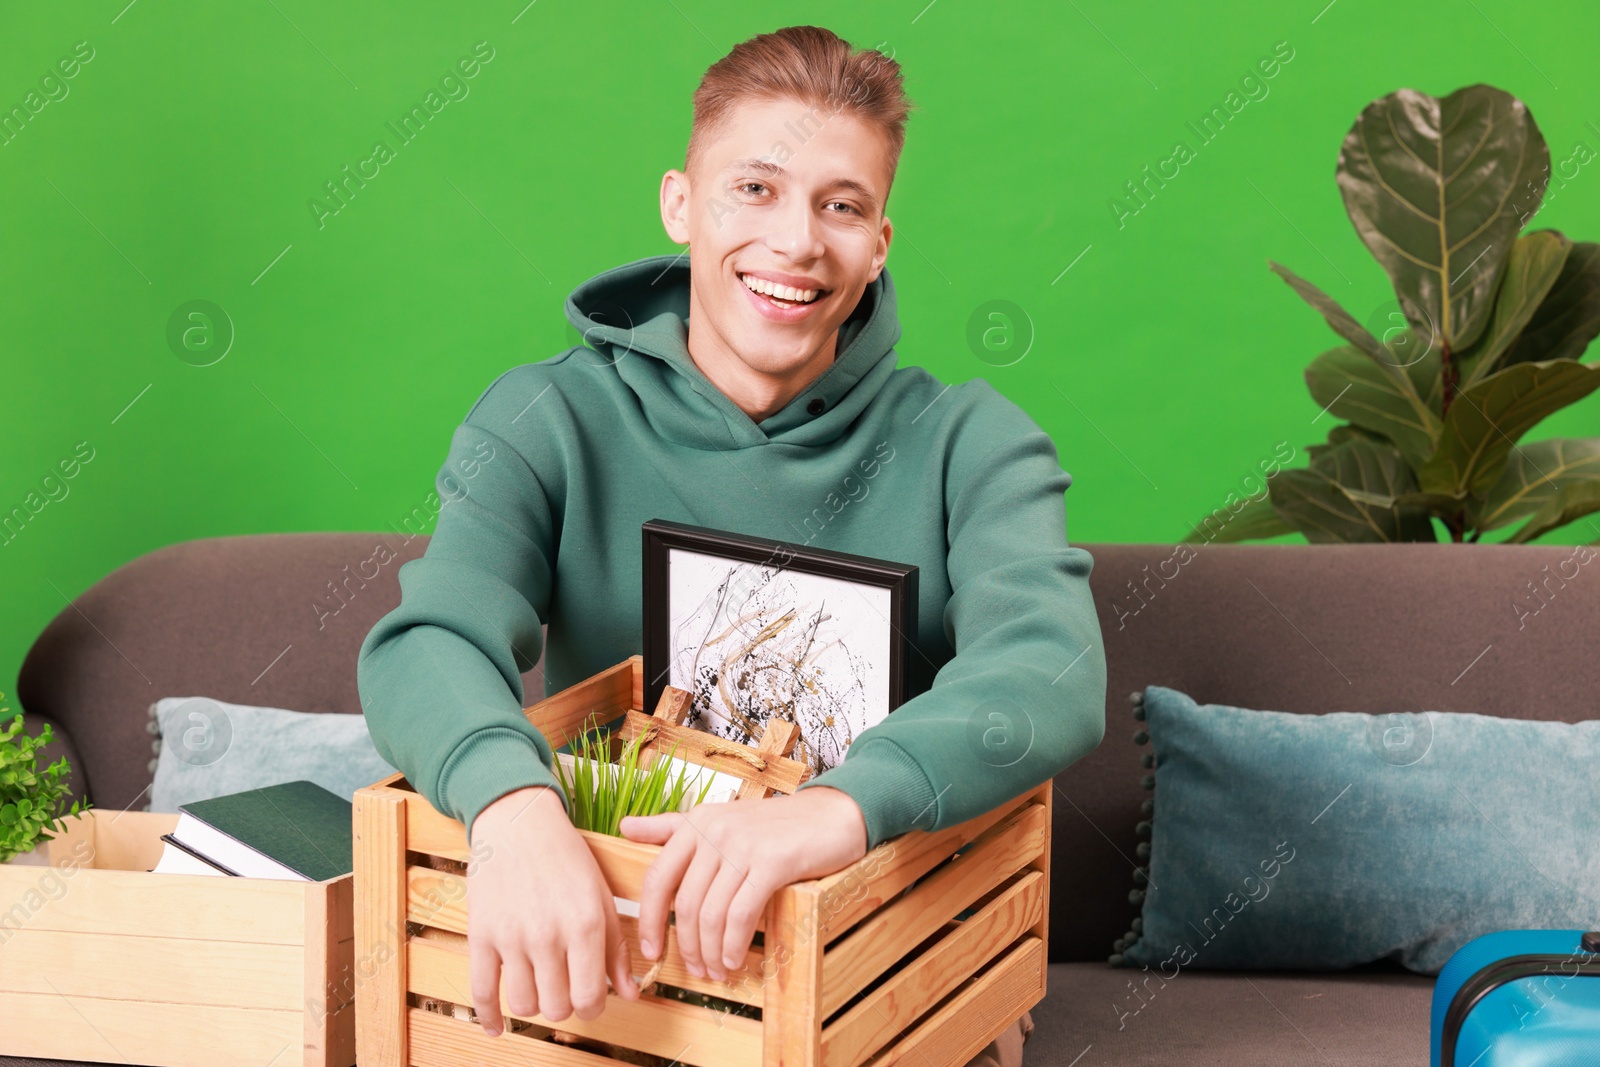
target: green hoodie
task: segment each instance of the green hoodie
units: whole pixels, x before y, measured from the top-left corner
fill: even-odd
[[[642,651],[641,523],[655,517],[918,566],[919,600],[905,703],[854,739],[844,759],[802,785],[837,787],[856,800],[865,816],[869,848],[912,828],[939,829],[973,818],[1055,775],[1094,748],[1103,737],[1106,676],[1100,628],[1088,581],[1093,558],[1067,542],[1063,493],[1070,484],[1052,441],[1024,411],[981,378],[946,386],[919,367],[896,367],[900,328],[890,273],[882,270],[841,328],[835,363],[781,410],[756,424],[698,369],[688,353],[689,265],[682,256],[654,256],[601,272],[570,294],[565,313],[588,344],[502,373],[465,413],[436,482],[443,505],[426,553],[399,569],[403,602],[374,625],[358,655],[358,689],[376,747],[434,806],[468,826],[492,801],[522,786],[554,786],[551,746],[521,712],[541,695],[524,695],[520,676],[543,656],[547,692],[555,693]]]

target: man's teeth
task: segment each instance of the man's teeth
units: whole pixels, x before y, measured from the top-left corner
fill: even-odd
[[[740,274],[740,278],[751,290],[790,304],[806,304],[815,300],[821,291],[809,289],[802,290],[780,285],[746,274]]]

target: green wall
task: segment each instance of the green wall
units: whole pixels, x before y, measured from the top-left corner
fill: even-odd
[[[1046,3],[807,3],[771,10],[730,0],[653,3],[319,4],[287,0],[231,5],[112,1],[0,8],[0,111],[22,103],[63,60],[75,73],[0,151],[0,390],[0,512],[21,503],[63,465],[76,473],[0,553],[0,689],[8,693],[29,643],[70,598],[125,561],[175,541],[248,532],[391,529],[426,498],[454,427],[481,390],[506,367],[551,356],[574,339],[561,307],[574,284],[625,259],[676,250],[660,228],[656,194],[662,171],[682,163],[693,89],[702,71],[741,39],[790,23],[822,23],[858,44],[894,50],[917,105],[889,211],[897,230],[889,261],[903,300],[901,359],[950,382],[984,375],[1052,433],[1075,484],[1067,496],[1072,540],[1173,542],[1279,449],[1320,442],[1329,423],[1306,393],[1300,371],[1334,336],[1266,267],[1270,256],[1318,283],[1362,318],[1391,299],[1385,276],[1354,235],[1333,182],[1338,143],[1365,103],[1403,86],[1440,95],[1483,80],[1523,98],[1560,161],[1579,144],[1600,151],[1600,10],[1584,0],[1188,4]],[[1027,357],[1003,368],[981,362],[966,343],[969,316],[993,299],[1022,307],[1036,332]],[[1600,163],[1554,194],[1536,224],[1600,240]],[[168,343],[169,319],[194,300],[220,306],[235,336],[220,361]],[[409,144],[388,130],[477,44],[489,59]],[[1189,129],[1276,48],[1293,55],[1209,144]],[[308,204],[383,138],[395,153],[340,212],[320,219]],[[1119,219],[1109,203],[1184,139],[1196,154],[1137,214]],[[1589,398],[1534,431],[1534,437],[1600,433],[1600,398]],[[1581,522],[1548,540],[1593,541],[1597,527]]]

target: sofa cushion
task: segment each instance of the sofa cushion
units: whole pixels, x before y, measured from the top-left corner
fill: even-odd
[[[348,800],[357,790],[394,773],[394,768],[379,755],[362,716],[323,714],[229,703],[204,697],[166,697],[150,705],[150,724],[158,738],[159,754],[154,760],[154,775],[147,811],[172,813],[188,803],[296,780],[309,780]]]
[[[1051,964],[1047,976],[1047,996],[1032,1012],[1036,1028],[1024,1048],[1024,1063],[1030,1067],[1275,1067],[1294,1064],[1352,1067],[1427,1067],[1432,980],[1385,965],[1344,973],[1257,973],[1182,971],[1165,981],[1155,973],[1113,968],[1103,963]]]
[[[1137,703],[1153,753],[1153,817],[1139,827],[1150,834],[1148,879],[1139,931],[1123,949],[1128,964],[1156,967],[1333,969],[1389,958],[1418,973],[1435,974],[1467,940],[1499,929],[1590,928],[1600,912],[1591,888],[1600,885],[1600,788],[1593,768],[1600,764],[1600,721],[1574,723],[1524,721],[1460,712],[1294,714],[1198,703],[1177,689],[1150,685]]]

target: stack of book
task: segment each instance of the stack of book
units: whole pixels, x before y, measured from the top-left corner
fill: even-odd
[[[311,781],[299,780],[180,805],[178,823],[171,833],[162,835],[164,853],[152,872],[291,880],[323,881],[353,872],[352,803]]]

